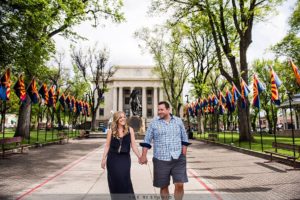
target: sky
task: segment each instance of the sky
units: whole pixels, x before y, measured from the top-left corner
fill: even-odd
[[[104,25],[94,28],[90,25],[90,22],[85,22],[77,26],[72,29],[77,32],[82,36],[88,39],[87,41],[78,41],[74,46],[86,48],[92,46],[97,43],[100,48],[105,47],[109,49],[110,55],[109,65],[154,65],[154,62],[150,54],[140,49],[138,45],[138,40],[133,37],[135,31],[136,31],[143,27],[151,27],[157,24],[162,24],[167,18],[162,16],[156,17],[150,17],[147,13],[151,0],[124,0],[124,4],[123,11],[125,15],[126,21],[120,24],[115,24],[108,21],[103,21]],[[271,45],[274,45],[284,37],[288,29],[288,17],[290,16],[296,1],[297,0],[284,0],[282,5],[276,10],[278,10],[276,14],[259,23],[255,24],[253,28],[253,42],[249,48],[248,53],[248,62],[250,66],[253,60],[259,58],[274,58],[273,54],[268,51]],[[65,51],[65,63],[67,66],[71,66],[69,51],[70,42],[66,39],[60,36],[55,36],[54,39],[56,43],[57,51]],[[189,85],[185,85],[184,94],[188,92]]]

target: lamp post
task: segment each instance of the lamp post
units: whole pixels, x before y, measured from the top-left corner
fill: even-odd
[[[187,116],[188,130],[187,129],[189,139],[193,139],[193,131],[192,133],[190,125],[189,112],[189,107],[187,111]],[[186,99],[187,97],[186,103],[189,104],[188,97],[190,95],[185,95]]]

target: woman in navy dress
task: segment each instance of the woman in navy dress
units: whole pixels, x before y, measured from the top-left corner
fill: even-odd
[[[111,124],[111,129],[108,130],[107,135],[106,144],[103,155],[101,165],[104,170],[107,165],[107,171],[108,183],[109,189],[111,194],[134,194],[134,192],[131,180],[130,170],[131,166],[130,149],[132,149],[136,156],[140,159],[140,154],[136,145],[134,132],[132,128],[128,126],[126,121],[126,117],[124,112],[118,111],[113,114],[113,120]]]

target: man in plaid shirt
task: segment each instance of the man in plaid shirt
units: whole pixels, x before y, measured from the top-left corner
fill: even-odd
[[[153,164],[154,178],[153,185],[160,188],[160,193],[163,198],[168,199],[169,193],[168,187],[170,183],[170,176],[172,176],[173,182],[175,185],[175,189],[174,194],[176,199],[182,199],[184,191],[183,184],[188,181],[186,167],[186,158],[187,146],[190,145],[185,129],[184,125],[181,119],[175,116],[170,113],[170,107],[168,103],[163,101],[158,104],[158,113],[159,117],[154,119],[149,126],[143,143],[139,143],[143,148],[143,152],[141,157],[139,161],[142,165],[147,163],[147,151],[152,147],[151,145],[152,139],[154,144],[154,151]]]

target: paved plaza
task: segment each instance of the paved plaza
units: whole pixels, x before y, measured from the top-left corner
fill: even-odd
[[[109,194],[106,170],[101,169],[100,164],[104,147],[105,139],[86,139],[82,140],[70,140],[69,144],[48,146],[41,148],[31,149],[28,153],[13,155],[5,159],[0,159],[0,199],[109,199]],[[264,199],[300,199],[300,175],[299,170],[295,170],[291,167],[274,162],[271,163],[266,160],[226,149],[221,147],[192,140],[193,144],[189,147],[187,156],[189,181],[185,186],[185,199]],[[159,189],[152,186],[152,150],[150,150],[148,156],[149,161],[147,165],[139,165],[135,156],[132,152],[132,158],[131,175],[136,199],[153,199],[158,197]],[[171,183],[171,194],[174,188]]]

